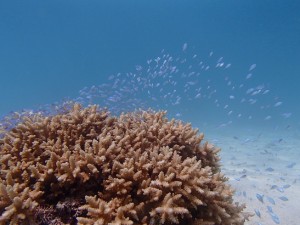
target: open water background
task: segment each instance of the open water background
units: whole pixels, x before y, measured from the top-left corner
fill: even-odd
[[[238,201],[247,203],[247,211],[257,213],[247,224],[299,224],[298,202],[295,197],[299,194],[299,167],[300,105],[300,0],[150,0],[58,0],[0,0],[0,119],[16,111],[28,114],[41,110],[47,114],[67,100],[80,101],[84,106],[96,103],[109,108],[114,115],[141,107],[145,109],[150,107],[156,110],[167,110],[169,117],[191,122],[194,127],[198,127],[208,140],[221,147],[222,168],[232,185],[236,188]],[[262,203],[263,196],[267,196],[269,202]]]
[[[298,126],[300,122],[299,116],[300,50],[300,2],[296,0],[244,0],[162,1],[117,1],[113,0],[95,1],[64,0],[66,1],[28,1],[0,1],[0,91],[0,115],[4,115],[12,111],[19,111],[23,109],[31,109],[67,98],[73,99],[79,97],[79,91],[84,88],[105,83],[110,75],[119,73],[136,72],[136,65],[142,65],[146,70],[147,60],[163,55],[162,50],[182,59],[195,54],[202,60],[210,63],[210,70],[197,78],[195,89],[203,83],[202,96],[209,91],[204,91],[207,80],[216,73],[214,69],[220,57],[227,63],[231,63],[230,71],[219,71],[220,76],[229,77],[236,89],[238,84],[245,84],[246,88],[243,92],[232,94],[228,88],[225,90],[228,81],[211,79],[215,88],[223,97],[218,99],[221,103],[218,108],[211,107],[214,100],[202,97],[205,101],[187,101],[187,97],[182,94],[172,96],[173,99],[181,95],[180,107],[158,103],[160,109],[167,109],[178,117],[188,121],[203,123],[213,123],[213,126],[221,126],[231,121],[237,126],[258,125],[265,126],[281,124],[285,126]],[[258,102],[265,106],[270,105],[267,113],[256,103],[248,108],[239,103],[249,88],[255,88],[262,83],[270,92],[270,97],[261,97]],[[180,83],[186,82],[179,76],[188,70],[183,68],[173,79]],[[255,71],[250,79],[245,79],[252,64],[256,64]],[[147,95],[138,96],[146,101],[151,98]],[[230,111],[223,108],[226,104],[232,107]],[[235,104],[230,101],[230,95],[234,95]],[[244,120],[238,120],[239,109]],[[277,102],[283,102],[279,107],[273,107]],[[144,70],[141,76],[146,76],[148,72]],[[180,62],[174,62],[175,66],[180,67]],[[183,46],[187,42],[187,48],[183,52]],[[208,57],[212,51],[214,57]],[[186,61],[192,65],[192,59]],[[232,110],[231,118],[227,114]],[[243,111],[247,111],[247,117]],[[247,120],[250,114],[251,119]]]

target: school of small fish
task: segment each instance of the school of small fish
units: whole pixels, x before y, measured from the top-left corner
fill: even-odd
[[[257,64],[253,64],[240,73],[230,71],[235,66],[231,63],[226,61],[222,56],[218,57],[216,53],[211,52],[207,55],[202,56],[189,52],[189,46],[185,42],[182,47],[182,53],[178,56],[173,56],[162,50],[160,55],[147,61],[144,65],[136,65],[134,71],[125,73],[120,72],[109,76],[107,82],[99,85],[95,85],[91,87],[85,87],[79,92],[79,96],[74,100],[84,103],[96,103],[103,107],[107,107],[112,112],[116,114],[141,108],[152,108],[158,110],[167,110],[172,116],[186,118],[191,111],[196,111],[199,117],[204,113],[212,110],[217,111],[223,110],[224,121],[216,126],[224,127],[242,119],[249,120],[258,119],[263,121],[275,119],[278,117],[289,118],[293,113],[282,111],[283,100],[273,94],[268,84],[262,83],[255,84],[253,80]],[[260,113],[252,113],[258,111]]]

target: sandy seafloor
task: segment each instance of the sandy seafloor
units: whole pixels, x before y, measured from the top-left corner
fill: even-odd
[[[300,165],[299,161],[300,157],[300,134],[299,130],[285,129],[273,129],[261,131],[253,129],[237,129],[223,128],[209,131],[205,133],[205,138],[212,143],[221,148],[220,154],[221,158],[222,172],[229,178],[229,182],[236,190],[234,201],[247,204],[245,211],[255,214],[244,225],[270,225],[274,224],[293,225],[300,225]],[[257,198],[257,194],[263,196],[261,201]],[[260,212],[260,217],[255,213],[255,209]]]

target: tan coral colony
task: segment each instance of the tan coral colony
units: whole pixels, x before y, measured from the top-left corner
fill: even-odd
[[[51,116],[36,114],[26,116],[13,128],[5,132],[0,139],[0,160],[1,164],[0,183],[0,224],[35,224],[39,225],[54,224],[140,225],[173,224],[210,225],[243,225],[249,215],[243,211],[245,206],[233,202],[233,189],[226,183],[227,179],[220,172],[218,149],[211,144],[203,143],[203,135],[189,125],[177,120],[168,120],[165,112],[137,111],[116,116],[110,116],[109,112],[95,105],[84,108],[79,104],[74,104],[70,110]]]

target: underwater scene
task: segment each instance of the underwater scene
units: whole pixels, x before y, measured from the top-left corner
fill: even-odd
[[[2,93],[0,97],[0,224],[27,224],[44,225],[48,224],[149,225],[163,224],[222,225],[300,225],[300,100],[300,2],[296,0],[217,0],[157,1],[108,0],[22,1],[0,1],[0,86]]]

